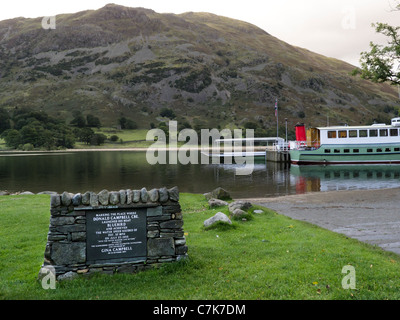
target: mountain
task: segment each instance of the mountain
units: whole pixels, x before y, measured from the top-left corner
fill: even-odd
[[[98,116],[104,125],[115,125],[121,115],[132,119],[142,128],[167,120],[159,115],[163,108],[173,109],[179,123],[188,123],[193,127],[235,127],[251,121],[263,129],[275,128],[276,122],[274,111],[275,98],[279,100],[279,117],[282,123],[288,117],[289,127],[300,121],[310,125],[325,125],[329,116],[330,124],[347,123],[351,125],[389,119],[398,113],[398,97],[396,89],[386,84],[376,84],[351,76],[350,73],[355,67],[344,62],[323,56],[283,42],[252,24],[208,13],[160,14],[145,8],[131,8],[110,4],[100,9],[56,16],[56,29],[42,29],[42,18],[31,19],[19,18],[0,21],[0,106],[10,110],[25,107],[44,111],[70,122],[73,110]]]

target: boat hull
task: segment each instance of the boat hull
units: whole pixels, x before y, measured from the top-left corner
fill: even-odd
[[[290,150],[291,163],[300,165],[315,164],[400,164],[400,144],[389,144],[369,145],[326,145],[314,150]]]

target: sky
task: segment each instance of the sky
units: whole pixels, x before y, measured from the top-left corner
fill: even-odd
[[[392,10],[399,1],[393,0],[252,0],[239,1],[235,0],[199,0],[195,1],[165,0],[97,0],[79,1],[71,0],[67,1],[45,0],[15,0],[11,1],[2,1],[0,5],[0,20],[18,17],[34,18],[81,11],[89,9],[98,9],[109,3],[113,3],[131,7],[142,7],[154,10],[159,13],[173,13],[177,14],[190,11],[197,12],[208,12],[252,23],[274,36],[292,45],[298,46],[324,55],[346,61],[359,67],[360,52],[368,51],[370,41],[380,44],[386,44],[386,38],[375,33],[372,23],[383,22],[396,26],[400,26],[400,12]]]

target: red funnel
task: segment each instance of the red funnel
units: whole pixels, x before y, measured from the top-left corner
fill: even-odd
[[[304,124],[297,124],[295,127],[296,137],[296,141],[305,141],[307,140],[306,136],[306,132]]]

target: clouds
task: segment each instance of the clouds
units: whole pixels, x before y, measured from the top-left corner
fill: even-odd
[[[389,2],[383,1],[370,0],[356,1],[358,0],[348,1],[337,0],[335,1],[302,1],[292,7],[286,7],[286,11],[282,8],[278,8],[278,12],[279,16],[283,16],[282,21],[276,24],[272,21],[268,22],[261,22],[258,25],[278,38],[287,42],[327,56],[337,58],[348,62],[355,65],[359,63],[360,52],[368,50],[370,41],[381,43],[385,43],[385,38],[376,34],[374,28],[370,27],[372,22],[385,22],[395,25],[399,25],[400,17],[400,12],[391,12]],[[302,7],[300,3],[307,3]],[[285,1],[289,4],[293,1]]]
[[[232,0],[228,1],[222,0],[183,1],[179,0],[107,0],[71,1],[37,0],[14,0],[0,11],[0,20],[20,16],[37,17],[76,12],[88,9],[97,9],[110,2],[132,7],[145,7],[160,13],[181,13],[189,11],[201,11],[213,13],[249,22],[256,25],[276,37],[293,45],[299,46],[324,55],[344,60],[353,64],[358,64],[360,52],[368,50],[370,41],[385,43],[385,38],[376,34],[371,26],[372,22],[386,22],[392,25],[400,25],[400,11],[391,13],[391,7],[395,7],[396,0],[322,0],[250,0],[242,1]]]

